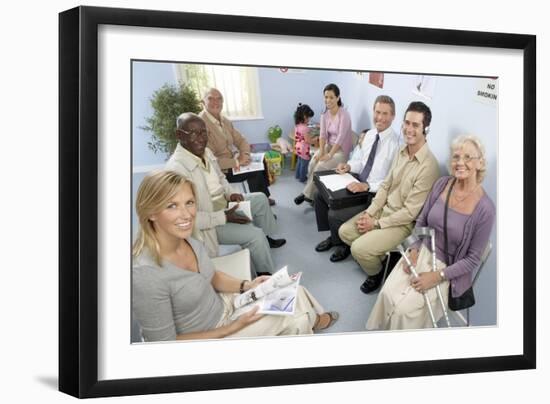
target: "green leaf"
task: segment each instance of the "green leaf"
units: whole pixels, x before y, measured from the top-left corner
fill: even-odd
[[[176,119],[181,113],[188,112],[199,113],[201,110],[201,105],[196,93],[191,87],[184,85],[179,86],[166,84],[154,92],[150,100],[154,112],[152,116],[145,119],[146,125],[139,128],[151,133],[152,139],[148,144],[149,149],[156,153],[160,152],[164,153],[168,156],[174,151],[177,141],[175,137],[176,125]]]

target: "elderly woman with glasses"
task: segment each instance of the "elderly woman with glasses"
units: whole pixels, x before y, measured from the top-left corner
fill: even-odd
[[[366,326],[368,330],[385,329],[410,329],[431,327],[431,320],[423,295],[427,294],[433,308],[436,321],[443,315],[441,306],[437,301],[436,285],[440,285],[443,299],[447,305],[449,292],[454,297],[459,297],[471,287],[473,273],[479,266],[483,252],[488,244],[495,218],[495,205],[481,185],[486,172],[486,164],[483,146],[477,136],[463,135],[455,139],[451,145],[450,168],[451,175],[443,177],[436,181],[416,222],[416,227],[429,227],[435,229],[436,271],[432,271],[432,253],[427,245],[419,242],[410,249],[408,253],[412,264],[419,274],[419,278],[414,277],[404,259],[400,260],[386,281],[377,299]],[[446,214],[447,248],[444,239],[445,214]]]

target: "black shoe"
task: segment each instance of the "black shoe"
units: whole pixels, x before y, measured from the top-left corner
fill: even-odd
[[[270,248],[278,248],[282,246],[286,243],[286,240],[284,239],[272,239],[271,237],[267,236],[266,236],[269,243]]]
[[[350,247],[346,245],[342,245],[344,246],[339,246],[335,251],[330,257],[330,261],[333,262],[338,262],[343,260],[347,258],[350,254]]]
[[[299,205],[303,203],[305,199],[306,199],[304,194],[300,194],[294,199],[294,203],[297,205]]]
[[[315,248],[315,251],[319,252],[323,252],[328,250],[333,247],[333,244],[331,240],[331,237],[328,237],[328,238],[319,243]]]
[[[259,276],[272,276],[272,273],[268,272],[256,272],[256,276],[258,277]]]
[[[382,281],[383,275],[384,270],[382,270],[377,274],[372,276],[368,276],[364,283],[361,285],[360,289],[363,293],[368,294],[375,291],[379,288]]]

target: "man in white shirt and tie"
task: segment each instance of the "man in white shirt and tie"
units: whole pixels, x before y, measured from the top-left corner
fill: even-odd
[[[359,181],[350,184],[346,187],[351,193],[368,192],[367,196],[356,205],[339,209],[333,209],[328,206],[328,202],[320,192],[316,192],[314,205],[315,209],[318,231],[331,230],[331,235],[317,245],[315,249],[319,252],[326,251],[335,246],[337,248],[330,257],[331,262],[338,262],[348,257],[350,253],[350,247],[341,241],[337,231],[341,225],[358,213],[365,210],[369,206],[371,201],[388,172],[399,146],[399,136],[391,127],[395,114],[395,103],[391,97],[384,95],[379,95],[374,102],[373,117],[374,128],[366,132],[359,141],[348,162],[339,164],[336,169],[337,173],[343,174],[349,172],[357,174]]]

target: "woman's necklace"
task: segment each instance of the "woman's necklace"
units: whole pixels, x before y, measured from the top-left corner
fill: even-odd
[[[456,192],[453,194],[452,195],[453,198],[457,203],[458,204],[463,202],[477,190],[479,186],[479,184],[478,184],[470,191],[466,193],[459,197]]]

